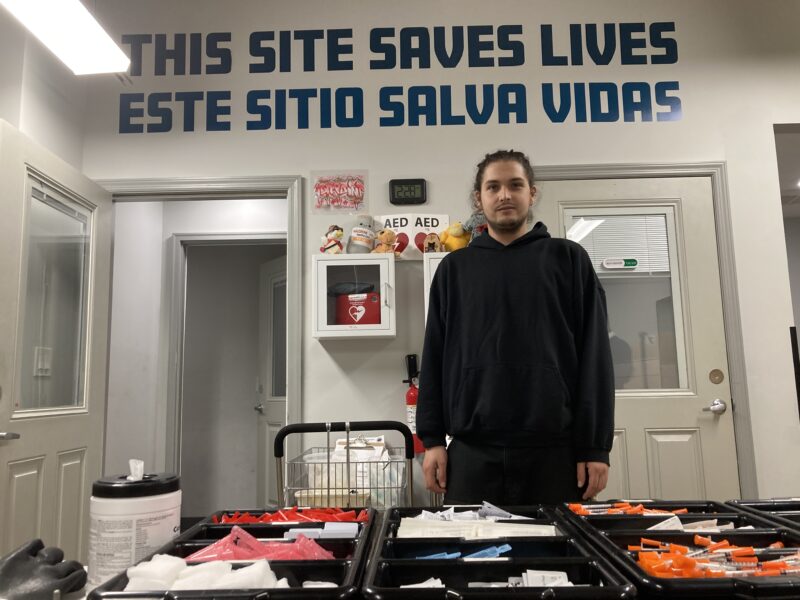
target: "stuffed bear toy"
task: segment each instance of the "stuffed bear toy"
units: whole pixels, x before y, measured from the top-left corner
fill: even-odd
[[[399,254],[395,252],[395,247],[397,240],[397,235],[391,228],[384,228],[376,233],[376,243],[375,247],[372,251],[372,253],[392,253]]]
[[[450,252],[461,249],[467,246],[470,240],[470,233],[464,230],[461,222],[455,222],[446,229],[439,237],[446,251]]]
[[[357,224],[352,228],[347,247],[347,253],[370,253],[375,245],[375,232],[372,230],[373,222],[371,215],[359,215],[357,218]]]
[[[326,235],[322,237],[322,245],[319,250],[324,253],[335,254],[343,253],[343,246],[341,240],[343,237],[343,229],[337,225],[331,225],[328,229]]]

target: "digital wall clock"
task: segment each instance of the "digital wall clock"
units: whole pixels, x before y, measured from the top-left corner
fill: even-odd
[[[392,179],[389,183],[390,192],[389,199],[392,204],[399,205],[409,205],[422,204],[426,202],[426,179]]]

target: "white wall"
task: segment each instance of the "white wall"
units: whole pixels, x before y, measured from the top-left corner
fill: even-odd
[[[258,355],[259,333],[257,325],[259,317],[259,268],[262,263],[286,254],[286,245],[259,245],[227,246],[191,246],[187,253],[187,291],[182,424],[181,483],[183,494],[182,515],[204,516],[222,508],[256,507],[257,423],[253,407],[258,401],[256,383],[259,374]]]
[[[323,169],[368,169],[372,191],[369,208],[373,215],[396,211],[386,199],[386,182],[393,177],[423,177],[429,180],[429,201],[419,212],[448,213],[455,219],[467,215],[466,197],[474,163],[488,150],[512,146],[529,152],[536,164],[727,162],[736,267],[758,482],[756,493],[762,496],[800,494],[800,463],[782,458],[800,452],[800,429],[786,328],[793,321],[785,256],[777,169],[772,124],[800,121],[800,74],[797,70],[800,42],[794,28],[800,17],[800,4],[789,0],[757,3],[740,0],[656,0],[645,3],[633,0],[508,2],[497,3],[413,0],[401,3],[310,0],[302,5],[275,1],[241,0],[223,3],[177,0],[170,2],[105,0],[97,8],[116,36],[127,33],[232,31],[235,65],[232,75],[135,77],[126,86],[111,79],[98,80],[90,92],[84,154],[84,170],[95,178],[272,175],[301,174]],[[399,337],[385,341],[320,343],[303,334],[303,418],[314,422],[334,418],[403,418],[403,354],[420,351],[422,335],[421,267],[405,263],[398,268],[400,294],[410,294],[398,317]],[[528,53],[525,66],[502,69],[448,69],[369,71],[368,34],[371,27],[450,24],[499,24],[524,23]],[[527,84],[530,108],[527,124],[500,125],[495,119],[483,126],[378,128],[377,89],[384,85],[495,83],[519,81]],[[679,80],[684,118],[671,123],[551,123],[538,107],[540,82],[663,80]],[[552,23],[557,34],[557,50],[566,51],[568,24],[675,20],[680,59],[676,65],[544,67],[538,63],[539,23]],[[365,90],[365,126],[355,129],[245,131],[243,99],[248,89],[361,85]],[[119,93],[193,90],[228,89],[232,91],[232,131],[207,133],[118,134],[117,129]],[[246,37],[254,30],[353,27],[356,66],[354,71],[304,73],[296,67],[291,73],[248,74]],[[306,262],[332,219],[304,212]],[[305,322],[310,314],[310,298],[304,295]]]
[[[29,36],[26,41],[24,68],[20,115],[20,130],[80,170],[82,165],[84,120],[84,110],[87,98],[87,79],[77,77],[69,70],[35,39]]]
[[[0,118],[7,121],[26,135],[78,169],[82,167],[84,117],[87,77],[78,78],[37,40],[26,33],[23,27],[5,10],[0,10]]]
[[[0,13],[0,117],[15,127],[19,129],[19,120],[24,52],[25,36],[21,28],[13,18],[3,9]]]
[[[153,202],[116,204],[115,211],[114,263],[113,272],[106,443],[104,473],[109,474],[127,473],[129,458],[144,459],[146,472],[163,470],[163,444],[164,418],[156,413],[156,400],[162,392],[159,382],[160,362],[159,346],[164,235],[162,203]],[[156,461],[157,448],[161,448],[161,464]]]
[[[114,277],[113,289],[106,450],[104,473],[109,474],[126,472],[128,458],[143,458],[148,472],[164,470],[165,460],[168,333],[166,326],[168,301],[166,243],[175,234],[229,234],[285,232],[287,225],[286,201],[281,199],[185,202],[128,202],[115,204]]]

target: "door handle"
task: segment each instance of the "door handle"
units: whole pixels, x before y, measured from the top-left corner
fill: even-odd
[[[264,413],[264,408],[262,403],[256,404],[253,408],[255,411],[263,415]]]
[[[709,406],[702,409],[703,412],[710,412],[716,415],[720,415],[726,412],[727,408],[727,404],[723,400],[719,399],[715,399]]]
[[[0,432],[0,441],[7,441],[19,439],[21,437],[19,433],[11,432]]]

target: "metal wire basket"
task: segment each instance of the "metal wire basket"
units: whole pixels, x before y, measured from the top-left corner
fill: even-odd
[[[277,463],[278,487],[284,491],[284,504],[315,507],[368,507],[381,508],[401,505],[412,506],[413,492],[412,461],[414,456],[413,440],[410,430],[405,424],[395,421],[366,421],[356,422],[294,424],[280,429],[275,440],[275,455]],[[284,486],[283,441],[290,433],[322,433],[327,433],[327,446],[311,447],[295,458],[285,461],[286,478]],[[363,434],[351,435],[355,432],[399,430],[405,437],[405,448],[387,448],[379,456],[370,456],[369,447]],[[332,445],[330,436],[331,432],[346,432],[345,447],[337,449]]]

